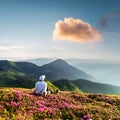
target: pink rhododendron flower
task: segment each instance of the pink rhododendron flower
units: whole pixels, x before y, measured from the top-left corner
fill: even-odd
[[[90,114],[88,112],[88,114],[83,116],[83,119],[86,120],[93,120],[90,118]]]
[[[0,105],[0,109],[4,108],[4,106],[2,105]]]

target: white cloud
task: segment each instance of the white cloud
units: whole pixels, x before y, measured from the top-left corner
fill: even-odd
[[[85,42],[89,42],[100,41],[101,39],[101,35],[99,31],[98,31],[88,23],[87,23],[80,19],[69,18],[65,18],[64,21],[59,20],[55,25],[55,30],[53,32],[53,39],[60,40],[70,40],[74,42],[78,42],[82,43]]]

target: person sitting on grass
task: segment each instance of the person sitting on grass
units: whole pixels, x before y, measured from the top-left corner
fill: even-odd
[[[45,97],[47,94],[47,83],[44,81],[46,77],[45,75],[41,75],[39,78],[40,81],[36,82],[34,90],[34,94],[36,95],[40,95]]]

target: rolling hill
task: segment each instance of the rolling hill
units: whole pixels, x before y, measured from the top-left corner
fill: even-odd
[[[44,74],[47,76],[47,80],[51,81],[51,85],[58,87],[58,89],[62,90],[73,91],[81,91],[91,93],[96,93],[115,94],[120,94],[120,87],[104,84],[97,83],[89,81],[90,80],[94,79],[93,77],[80,70],[69,64],[66,61],[59,59],[47,64],[40,66],[38,66],[32,63],[26,62],[16,62],[4,60],[0,61],[0,86],[3,87],[17,87],[30,88],[34,88],[35,83],[38,79],[39,75]]]
[[[61,59],[58,59],[48,64],[42,65],[40,68],[40,72],[41,74],[45,74],[46,75],[48,79],[53,80],[51,81],[62,79],[66,79],[73,80],[81,78],[90,80],[94,79],[93,77],[87,74],[81,70],[80,70],[69,64],[65,61]]]
[[[86,79],[91,79],[89,80],[93,79],[93,77],[80,70],[69,64],[65,61],[60,59],[57,60],[56,60],[48,64],[42,65],[43,66],[38,66],[32,63],[26,62],[15,62],[4,60],[6,61],[0,61],[0,70],[1,72],[5,71],[3,72],[8,72],[10,71],[16,73],[22,73],[26,75],[32,76],[37,79],[40,76],[38,75],[44,74],[48,77],[46,78],[52,81],[62,79],[68,79],[73,80],[81,78]]]
[[[112,85],[107,84],[103,84],[90,81],[82,79],[80,79],[72,81],[65,79],[61,79],[63,80],[58,80],[53,82],[53,84],[59,88],[60,90],[65,91],[78,91],[80,90],[87,93],[93,93],[97,94],[95,93],[99,94],[97,93],[108,94],[116,94],[120,95],[120,87]]]

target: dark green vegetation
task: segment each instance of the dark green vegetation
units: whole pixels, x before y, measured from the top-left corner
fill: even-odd
[[[30,88],[34,88],[35,83],[38,79],[39,75],[44,74],[47,76],[48,82],[48,86],[51,88],[55,89],[59,88],[61,90],[66,91],[81,91],[91,93],[96,93],[115,94],[120,94],[120,87],[115,86],[111,85],[97,83],[86,80],[91,78],[91,81],[93,77],[92,77],[84,72],[70,65],[65,61],[59,59],[57,60],[52,62],[48,64],[46,64],[42,66],[38,66],[34,64],[27,62],[15,62],[4,60],[5,61],[0,61],[0,86],[3,87],[17,87]],[[84,78],[86,79],[83,79]]]
[[[96,93],[111,94],[116,94],[120,95],[120,87],[115,86],[106,84],[102,84],[89,81],[88,80],[80,79],[72,81],[63,79],[62,80],[58,80],[52,83],[60,89],[60,90],[67,91],[65,90],[70,91],[78,91],[80,90],[87,93]]]

